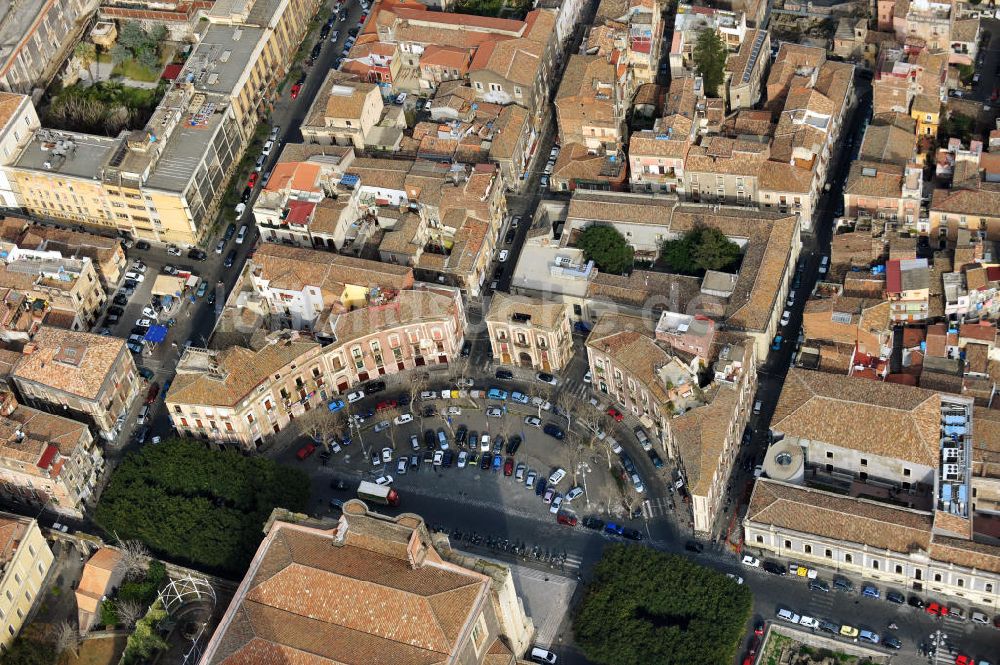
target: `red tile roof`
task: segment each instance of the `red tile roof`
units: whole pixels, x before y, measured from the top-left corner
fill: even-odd
[[[316,207],[316,203],[296,200],[290,200],[288,203],[289,213],[285,220],[290,224],[304,225],[309,220]]]
[[[900,293],[902,289],[902,282],[901,275],[900,260],[895,259],[888,262],[886,272],[886,291],[889,293]]]

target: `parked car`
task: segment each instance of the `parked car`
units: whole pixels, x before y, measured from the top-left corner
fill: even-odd
[[[563,440],[565,437],[565,432],[558,426],[552,423],[546,423],[543,428],[543,432],[548,435],[558,440]]]
[[[561,480],[565,478],[566,474],[565,470],[561,468],[556,468],[550,475],[548,479],[548,484],[553,485],[557,485]]]

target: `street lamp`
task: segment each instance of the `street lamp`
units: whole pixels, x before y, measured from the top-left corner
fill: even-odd
[[[930,647],[928,654],[929,658],[933,657],[937,661],[937,654],[940,649],[946,646],[948,636],[939,629],[929,636]]]

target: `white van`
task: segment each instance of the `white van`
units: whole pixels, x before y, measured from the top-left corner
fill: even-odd
[[[248,229],[248,225],[244,224],[240,228],[237,234],[235,241],[236,244],[241,244],[244,242]]]
[[[793,624],[799,624],[801,616],[786,608],[779,608],[776,614],[777,618]]]

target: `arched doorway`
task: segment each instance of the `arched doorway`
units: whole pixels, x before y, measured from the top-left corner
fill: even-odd
[[[519,364],[524,367],[529,367],[533,366],[533,360],[530,354],[523,351],[519,353]]]

